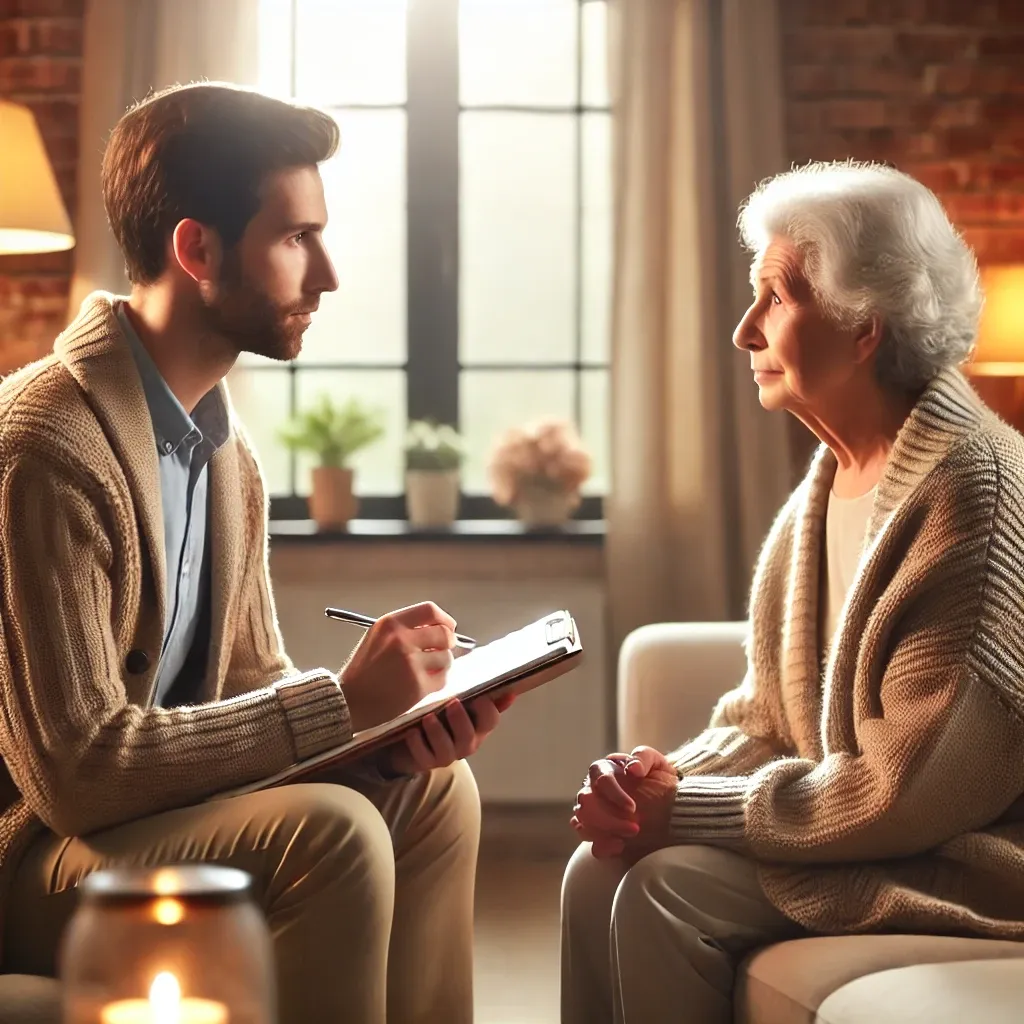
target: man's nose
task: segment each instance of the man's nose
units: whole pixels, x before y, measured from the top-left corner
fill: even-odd
[[[339,287],[339,280],[332,261],[321,239],[318,254],[313,264],[309,290],[319,293],[336,291]]]

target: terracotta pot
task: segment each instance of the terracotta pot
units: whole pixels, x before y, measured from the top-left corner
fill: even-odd
[[[445,471],[427,470],[407,470],[405,479],[407,514],[410,524],[415,527],[450,527],[457,518],[460,492],[460,475],[458,470]]]
[[[310,516],[321,529],[343,527],[356,516],[359,504],[353,493],[353,473],[352,469],[330,466],[319,466],[312,470],[312,491],[309,501]]]
[[[579,504],[579,495],[575,492],[568,492],[551,488],[526,485],[520,489],[514,508],[518,519],[527,527],[557,526],[562,525],[568,520]]]

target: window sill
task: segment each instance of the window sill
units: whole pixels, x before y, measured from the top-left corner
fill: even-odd
[[[560,527],[527,530],[519,521],[498,519],[464,520],[456,522],[451,529],[416,529],[404,520],[358,519],[351,521],[345,529],[318,530],[313,520],[270,519],[269,535],[275,547],[291,544],[362,544],[378,542],[446,543],[485,543],[603,545],[606,528],[604,520],[572,520]]]

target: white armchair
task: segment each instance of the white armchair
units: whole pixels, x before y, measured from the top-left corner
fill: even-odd
[[[1024,1003],[1024,943],[950,937],[903,935],[870,935],[810,938],[781,943],[756,952],[745,962],[738,978],[735,1000],[735,1024],[894,1024],[898,1022],[1014,1024],[1022,1019]],[[717,698],[741,681],[746,664],[742,646],[747,623],[650,624],[628,635],[620,651],[618,686],[619,747],[626,751],[645,743],[667,752],[705,729]]]
[[[721,622],[717,623],[667,623],[644,626],[630,634],[622,645],[619,660],[618,716],[618,742],[621,749],[628,751],[640,744],[647,744],[663,751],[671,750],[704,730],[717,700],[727,689],[741,681],[745,667],[745,655],[742,645],[748,628],[745,622]]]

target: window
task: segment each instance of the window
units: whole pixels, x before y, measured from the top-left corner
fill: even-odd
[[[236,404],[261,453],[275,516],[304,517],[310,464],[284,450],[275,431],[291,413],[324,392],[341,401],[353,395],[386,413],[386,437],[353,459],[363,515],[403,518],[402,441],[408,420],[427,417],[457,425],[467,441],[463,514],[474,518],[500,514],[487,496],[486,461],[495,437],[505,428],[550,414],[575,420],[595,462],[582,513],[596,517],[607,484],[608,354],[611,249],[610,120],[605,54],[606,0],[261,0],[260,64],[263,89],[327,108],[341,124],[342,150],[322,168],[330,219],[325,239],[342,283],[338,292],[323,297],[298,359],[288,365],[245,356],[231,378]]]

